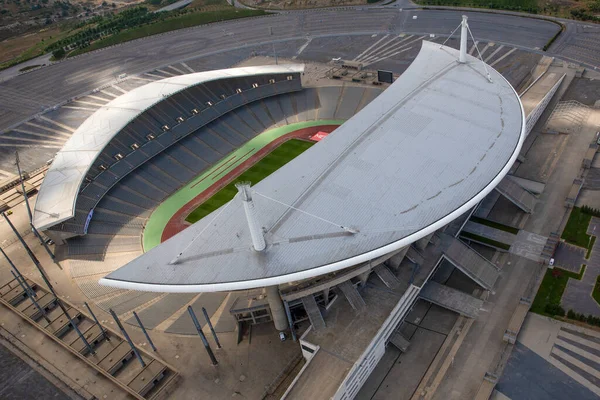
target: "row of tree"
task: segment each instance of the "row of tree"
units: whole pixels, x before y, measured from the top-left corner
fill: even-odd
[[[62,55],[69,51],[82,48],[89,46],[91,42],[117,33],[124,30],[152,23],[165,18],[171,16],[171,13],[155,13],[151,12],[145,7],[135,7],[123,11],[115,15],[99,16],[94,17],[76,27],[77,32],[48,46],[46,50],[53,53],[56,58]]]

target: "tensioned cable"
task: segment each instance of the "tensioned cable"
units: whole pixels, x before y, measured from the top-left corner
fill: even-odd
[[[492,83],[492,79],[491,76],[483,59],[473,35],[467,23],[467,29],[472,40],[474,46],[477,51],[479,58],[482,63],[487,76],[488,81]],[[441,49],[445,44],[454,34],[461,26],[463,24],[461,23],[453,30],[447,38],[440,46]]]
[[[447,41],[451,38],[461,25],[462,23],[458,25],[457,28],[454,29],[448,37],[440,46],[441,49],[443,45],[444,46]]]
[[[272,198],[261,193],[256,191],[257,190],[252,189],[252,192],[264,198],[285,206],[289,208],[297,211],[317,219],[332,225],[340,228],[347,232],[354,234],[359,232],[359,230],[348,227],[328,220],[300,209],[293,206]]]
[[[482,63],[488,79],[491,84],[492,80],[492,79],[485,63],[479,50],[471,31],[469,26],[467,24],[467,29],[472,39],[479,56],[480,60]]]

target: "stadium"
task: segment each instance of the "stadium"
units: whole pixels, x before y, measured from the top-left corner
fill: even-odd
[[[96,305],[122,313],[147,302],[152,304],[139,313],[148,329],[161,328],[167,333],[194,334],[195,327],[184,314],[167,325],[163,321],[203,292],[198,302],[207,308],[217,332],[229,332],[247,325],[272,321],[276,331],[289,332],[296,341],[298,327],[305,321],[311,325],[299,338],[305,360],[320,356],[319,367],[307,368],[286,394],[287,398],[305,398],[318,389],[319,397],[353,398],[381,357],[388,342],[405,349],[408,343],[396,329],[419,297],[474,319],[482,303],[478,298],[430,280],[443,262],[449,262],[485,291],[493,289],[499,269],[457,237],[476,205],[495,188],[519,205],[524,191],[506,178],[529,131],[520,97],[502,75],[466,51],[466,17],[459,49],[426,41],[410,67],[390,86],[306,86],[302,63],[234,68],[175,76],[148,83],[112,100],[84,121],[55,157],[39,191],[33,218],[33,225],[63,247],[74,277],[105,272],[99,283],[87,281],[79,286],[90,299],[110,297]],[[335,357],[317,351],[332,334],[365,324],[366,317],[370,329],[336,345],[353,349],[354,368],[346,371]],[[350,321],[330,323],[324,316],[333,303],[346,302]],[[364,288],[372,274],[389,293],[382,296]],[[318,378],[323,370],[337,371],[327,386]]]

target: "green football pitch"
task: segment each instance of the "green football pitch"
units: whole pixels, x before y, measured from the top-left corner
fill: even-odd
[[[292,139],[285,142],[264,157],[203,203],[193,211],[185,218],[187,222],[194,223],[201,219],[228,202],[235,196],[238,191],[235,187],[236,182],[250,182],[253,186],[311,147],[315,143],[297,139]]]

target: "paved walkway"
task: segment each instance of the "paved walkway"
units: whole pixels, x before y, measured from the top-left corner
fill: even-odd
[[[529,313],[524,324],[515,347],[496,389],[512,400],[523,399],[577,399],[586,400],[597,399],[600,394],[600,365],[597,360],[600,349],[600,334],[594,331]]]
[[[19,400],[49,399],[60,400],[68,400],[70,397],[57,388],[44,377],[10,351],[2,344],[0,344],[0,398],[10,400],[10,399]]]
[[[540,262],[542,258],[541,254],[548,238],[544,236],[522,230],[520,230],[517,235],[515,240],[509,250],[510,253],[515,254],[533,261]]]
[[[463,231],[481,236],[504,244],[511,245],[517,240],[517,235],[498,229],[485,225],[473,222],[474,221],[468,221],[463,229]]]
[[[586,270],[581,280],[569,279],[568,283],[562,298],[561,304],[565,310],[571,309],[579,313],[590,314],[600,317],[600,305],[592,298],[592,292],[597,278],[600,274],[600,240],[596,240],[589,259],[583,261],[586,265]],[[597,237],[600,232],[600,218],[593,217],[588,228],[587,233]]]

